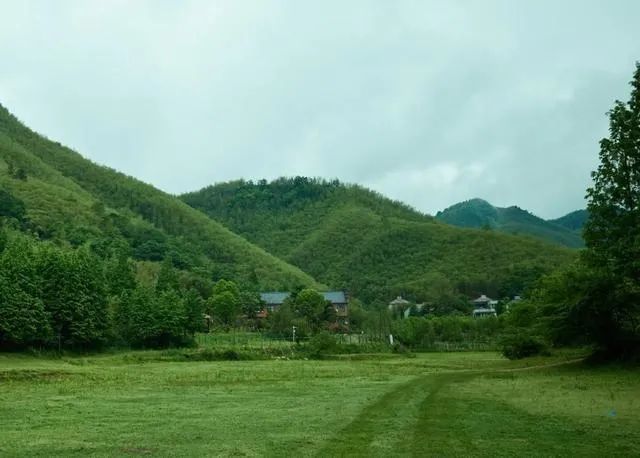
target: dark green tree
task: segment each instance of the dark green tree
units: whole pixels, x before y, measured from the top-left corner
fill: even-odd
[[[609,137],[600,141],[600,166],[592,173],[593,185],[587,192],[589,217],[584,230],[584,235],[587,246],[584,259],[591,281],[587,292],[568,313],[593,341],[610,355],[627,355],[640,349],[640,63],[636,63],[630,100],[625,103],[617,100],[609,114]]]
[[[235,321],[241,310],[241,294],[237,285],[232,281],[221,279],[214,286],[212,294],[207,302],[207,307],[209,314],[222,324],[226,326],[232,325]]]
[[[180,286],[178,276],[176,271],[173,266],[173,261],[168,257],[163,260],[158,276],[156,284],[156,292],[162,292],[172,290],[178,290]]]
[[[316,290],[307,288],[300,291],[293,300],[293,310],[298,317],[306,320],[312,332],[319,329],[323,320],[327,314],[327,307],[330,306],[321,294],[319,294]],[[335,320],[335,314],[333,314],[334,322]]]
[[[33,244],[22,238],[18,238],[7,242],[7,247],[0,252],[0,348],[21,348],[38,343],[44,343],[51,337],[51,330],[46,312],[40,298],[37,269],[34,258]]]
[[[100,260],[84,248],[70,252],[49,246],[42,250],[38,260],[38,271],[41,278],[42,297],[46,310],[50,315],[53,330],[58,347],[92,347],[102,344],[106,341],[109,323],[107,309],[107,292],[103,269]]]
[[[193,335],[197,332],[203,331],[205,323],[204,318],[205,305],[204,301],[196,289],[188,289],[184,296],[185,327],[185,330],[188,334]]]
[[[609,137],[601,140],[600,163],[597,170],[591,174],[595,184],[587,190],[589,217],[585,226],[584,234],[588,249],[588,257],[593,265],[604,268],[618,277],[639,280],[640,276],[640,63],[638,63],[632,84],[631,99],[626,103],[617,100],[609,114],[610,122]]]
[[[23,221],[26,212],[24,203],[20,200],[7,191],[0,189],[0,217],[13,218],[19,221]]]
[[[260,297],[260,296],[257,292],[242,291],[240,294],[241,309],[246,318],[251,320],[256,318],[257,313],[263,308],[264,304]]]
[[[117,331],[121,338],[126,342],[135,347],[145,347],[149,348],[179,345],[183,343],[186,330],[186,315],[183,301],[175,291],[169,290],[157,294],[150,288],[139,286],[134,290],[124,295],[116,314]]]
[[[240,303],[237,296],[235,296],[231,291],[224,291],[213,295],[209,298],[208,305],[214,318],[224,325],[228,326],[233,324],[240,311]]]
[[[131,291],[136,287],[135,270],[135,265],[125,254],[119,254],[106,261],[105,270],[108,294],[112,296],[118,296],[127,291]]]

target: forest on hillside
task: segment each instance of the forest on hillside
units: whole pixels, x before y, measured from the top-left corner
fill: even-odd
[[[335,288],[346,289],[367,303],[385,304],[400,293],[413,300],[444,304],[451,309],[465,310],[468,299],[484,293],[503,298],[521,294],[544,274],[571,261],[577,255],[573,251],[533,239],[504,234],[498,231],[484,231],[455,228],[364,188],[333,181],[296,177],[278,179],[271,182],[236,181],[212,186],[181,196],[185,202],[311,275],[319,281]]]

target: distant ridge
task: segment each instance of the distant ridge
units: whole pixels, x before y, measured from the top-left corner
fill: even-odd
[[[566,215],[556,219],[549,220],[549,222],[562,226],[573,231],[580,232],[584,226],[586,222],[589,217],[589,212],[586,210],[576,210]]]
[[[513,234],[532,236],[546,241],[571,248],[580,248],[584,246],[584,241],[579,233],[587,217],[587,210],[578,210],[555,220],[544,220],[517,206],[503,208],[494,206],[485,200],[476,198],[453,205],[436,214],[436,219],[459,227],[492,229]]]

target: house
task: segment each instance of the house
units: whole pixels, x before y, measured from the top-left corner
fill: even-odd
[[[268,313],[272,313],[276,311],[284,302],[290,295],[290,292],[264,292],[260,294],[261,299],[265,304],[264,311]]]
[[[483,294],[481,296],[473,300],[472,303],[478,308],[495,308],[495,307],[498,303],[498,301],[490,298]]]
[[[390,302],[388,306],[389,310],[400,309],[404,309],[404,308],[409,306],[410,302],[406,300],[401,296],[397,296],[394,300]]]
[[[473,310],[472,315],[474,317],[495,316],[497,316],[495,309],[491,308],[477,308]]]
[[[415,304],[415,310],[417,311],[419,315],[422,314],[424,309],[425,309],[425,304],[423,303],[419,303],[421,304]],[[411,315],[412,310],[414,307],[412,306],[413,307],[408,307],[404,310],[403,315],[405,319],[410,317]]]
[[[326,292],[318,292],[323,296],[326,301],[331,302],[335,310],[339,321],[345,321],[348,316],[348,295],[343,291],[328,291]],[[266,317],[270,313],[277,311],[278,309],[292,293],[286,292],[262,292],[260,296],[265,305],[264,309],[257,315],[261,317]]]
[[[495,309],[495,307],[499,302],[490,298],[483,294],[481,296],[473,300],[472,302],[475,307],[472,313],[472,317],[493,316],[497,316]]]

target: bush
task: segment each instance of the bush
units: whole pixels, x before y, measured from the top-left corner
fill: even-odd
[[[327,331],[324,331],[317,334],[311,338],[308,345],[309,356],[318,358],[336,351],[338,346],[335,337]]]
[[[532,356],[541,355],[548,355],[549,351],[547,345],[539,339],[531,336],[519,335],[512,335],[502,340],[502,352],[504,356],[511,360],[520,359]]]

